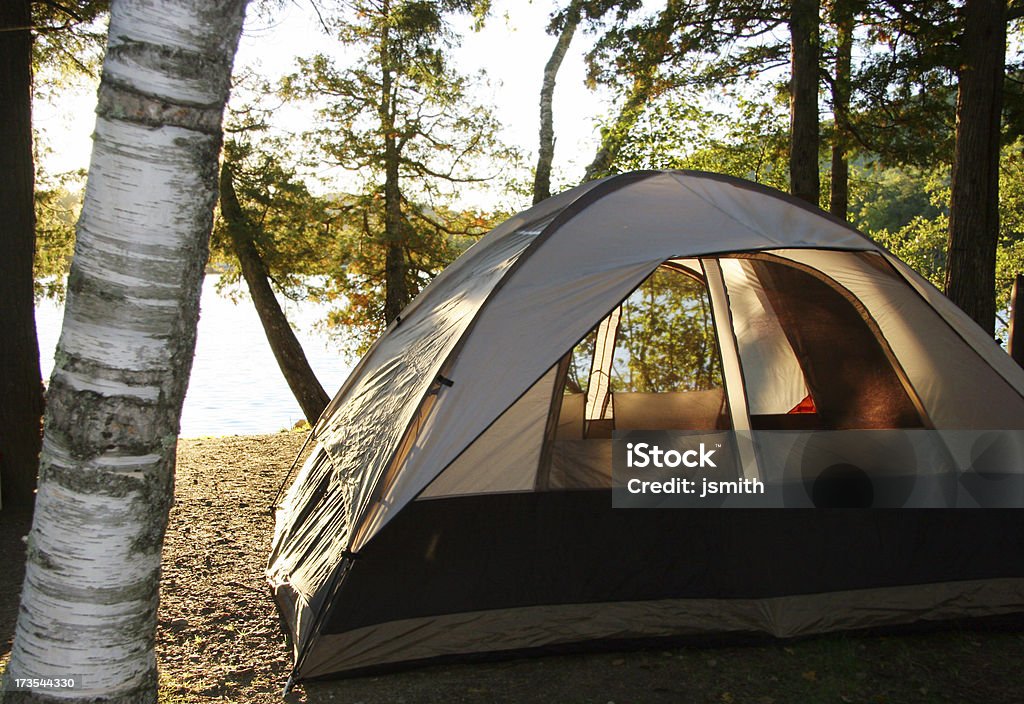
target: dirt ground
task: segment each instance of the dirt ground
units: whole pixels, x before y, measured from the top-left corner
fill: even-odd
[[[794,642],[725,647],[707,646],[522,659],[503,662],[431,667],[391,675],[298,686],[287,701],[316,703],[553,702],[677,702],[773,704],[827,702],[870,702],[874,703],[949,702],[1019,703],[1024,700],[1024,633],[1008,630],[947,629],[926,634],[878,636],[840,635]],[[299,432],[273,435],[184,440],[180,442],[176,497],[165,546],[157,647],[162,682],[161,703],[186,704],[216,700],[252,704],[279,702],[290,664],[290,654],[262,573],[274,524],[268,506],[304,438]],[[27,530],[23,515],[0,510],[0,638],[0,663],[7,659],[16,613],[24,535]]]

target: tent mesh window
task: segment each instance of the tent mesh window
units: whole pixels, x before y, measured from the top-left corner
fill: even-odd
[[[540,473],[549,489],[610,487],[611,433],[616,430],[717,430],[730,428],[723,386],[722,365],[709,296],[698,264],[696,270],[673,262],[661,266],[601,321],[562,360],[561,395],[552,408],[557,415],[545,460],[550,471]]]

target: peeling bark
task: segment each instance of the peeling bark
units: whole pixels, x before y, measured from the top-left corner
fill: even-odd
[[[315,375],[270,285],[268,270],[254,242],[252,225],[238,200],[230,167],[226,163],[221,167],[220,190],[221,211],[245,280],[268,341],[280,369],[310,425],[315,425],[330,399]]]
[[[948,254],[945,284],[946,294],[987,332],[994,335],[995,319],[995,270],[999,231],[999,175],[1000,127],[1006,39],[1006,0],[967,0],[964,10],[964,29],[961,48],[962,56],[958,79],[955,152],[952,172]]]
[[[554,154],[553,99],[556,77],[580,21],[582,0],[573,0],[567,8],[565,22],[551,55],[544,69],[540,100],[540,143],[533,190],[533,203],[536,204],[550,197],[550,179]]]
[[[5,703],[56,701],[52,690],[11,691],[16,679],[76,677],[78,688],[60,692],[62,702],[156,702],[157,679],[154,643],[161,545],[172,499],[176,438],[193,355],[200,292],[217,189],[217,158],[221,143],[220,116],[228,93],[231,66],[242,24],[245,0],[114,0],[112,8],[91,163],[69,281],[65,316],[49,391],[35,515],[28,543],[28,559],[15,640],[6,674]]]

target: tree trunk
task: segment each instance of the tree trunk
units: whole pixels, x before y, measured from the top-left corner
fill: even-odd
[[[1005,53],[1006,0],[968,0],[965,5],[956,113],[956,143],[952,173],[947,266],[945,283],[946,295],[958,305],[986,331],[994,335],[995,317],[995,263],[999,232],[998,193],[1001,106]]]
[[[317,379],[269,283],[269,273],[253,239],[254,227],[239,203],[233,182],[233,175],[229,165],[225,162],[221,168],[220,189],[221,209],[241,270],[267,338],[279,367],[310,425],[315,425],[330,399]]]
[[[537,166],[533,191],[533,203],[536,204],[550,197],[550,179],[554,153],[554,135],[552,102],[557,74],[580,21],[582,0],[573,0],[567,9],[565,22],[551,55],[544,69],[540,99],[540,140]]]
[[[790,178],[792,194],[817,206],[819,202],[820,188],[818,156],[819,140],[818,91],[819,56],[819,0],[792,0],[790,21],[791,39],[790,120]]]
[[[400,153],[395,126],[391,47],[389,30],[385,27],[382,34],[379,52],[381,72],[381,102],[379,112],[385,148],[384,221],[385,275],[385,297],[384,314],[386,324],[396,319],[411,299],[407,281],[408,267],[405,256],[405,246],[409,225],[401,209],[400,168]],[[381,12],[386,21],[390,21],[391,6],[389,0],[384,0]]]
[[[593,160],[587,167],[583,179],[583,183],[610,175],[621,148],[625,145],[631,131],[656,92],[659,67],[665,59],[671,47],[670,41],[676,24],[677,16],[676,2],[668,0],[655,25],[648,43],[648,54],[643,66],[638,69],[623,105],[613,123],[602,131],[601,143]]]
[[[0,5],[0,104],[0,211],[0,252],[0,343],[0,470],[0,499],[8,508],[32,506],[41,440],[40,426],[43,407],[43,398],[34,310],[33,282],[34,230],[34,176],[31,122],[31,17],[29,0],[4,0]]]
[[[850,0],[835,0],[833,8],[833,23],[836,30],[837,39],[835,71],[832,95],[833,111],[833,136],[831,150],[830,197],[830,213],[845,221],[848,215],[849,189],[849,166],[847,149],[850,142],[849,127],[849,115],[851,88],[851,71],[854,16]]]
[[[112,3],[108,44],[99,91],[92,159],[69,281],[65,317],[49,391],[35,515],[28,542],[28,559],[13,649],[5,678],[5,704],[57,701],[44,689],[11,691],[19,678],[75,678],[77,688],[58,693],[62,702],[156,702],[157,676],[154,645],[161,548],[173,492],[176,437],[194,350],[199,299],[217,190],[217,158],[221,143],[221,119],[230,84],[231,65],[241,29],[245,0],[116,0]]]

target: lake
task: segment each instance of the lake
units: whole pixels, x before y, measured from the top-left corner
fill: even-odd
[[[242,296],[237,304],[216,292],[217,275],[208,275],[204,281],[195,360],[181,418],[181,436],[186,437],[271,433],[290,427],[304,418],[276,363],[253,305],[247,295]],[[313,369],[329,396],[333,396],[353,366],[315,325],[326,317],[327,306],[281,300]],[[53,367],[53,359],[64,308],[52,301],[42,301],[35,307],[43,378],[48,379]]]

